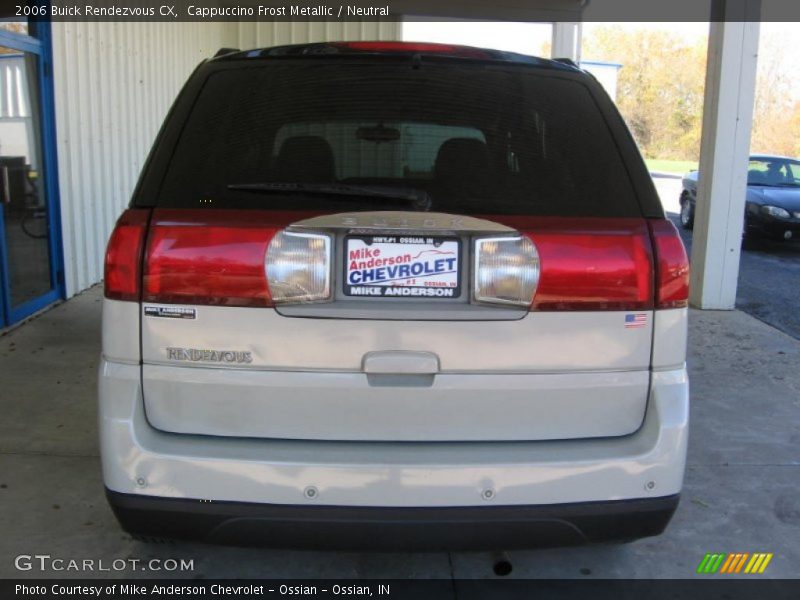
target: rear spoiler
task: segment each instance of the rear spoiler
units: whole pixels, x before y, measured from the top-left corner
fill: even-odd
[[[237,48],[222,47],[224,48],[220,48],[214,55],[213,58],[215,58],[229,54],[240,52],[241,52],[241,50]]]

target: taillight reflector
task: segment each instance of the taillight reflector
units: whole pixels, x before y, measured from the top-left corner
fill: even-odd
[[[261,215],[242,211],[171,211],[155,211],[147,246],[143,282],[143,300],[155,302],[236,306],[272,306],[265,270],[265,257],[270,241],[278,229]]]
[[[104,294],[106,298],[128,301],[140,301],[140,291],[142,255],[147,224],[150,213],[149,209],[128,209],[120,217],[112,233],[108,243],[105,256],[104,277]]]
[[[661,309],[670,308],[682,308],[688,306],[689,286],[689,263],[684,245],[677,230],[672,222],[666,219],[654,219],[649,221],[656,258],[656,307]]]

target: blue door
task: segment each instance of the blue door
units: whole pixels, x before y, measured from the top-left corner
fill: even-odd
[[[63,296],[58,210],[53,117],[49,24],[2,21],[0,25],[0,327],[8,326],[25,318]]]

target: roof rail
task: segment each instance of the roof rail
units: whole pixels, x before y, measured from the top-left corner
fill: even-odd
[[[237,48],[222,47],[224,48],[220,48],[214,55],[214,58],[233,53],[240,52],[241,50]]]
[[[418,61],[420,55],[440,56],[457,59],[466,59],[524,64],[569,71],[581,69],[570,59],[547,59],[504,51],[449,44],[385,41],[381,42],[369,41],[352,41],[350,42],[318,42],[287,45],[241,51],[233,48],[221,48],[210,60],[235,61],[242,60],[293,57],[314,58],[319,57],[327,59],[338,56],[361,54],[375,56],[384,55],[407,56],[413,61]]]

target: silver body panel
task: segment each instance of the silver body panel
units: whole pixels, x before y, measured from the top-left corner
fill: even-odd
[[[158,497],[193,498],[264,503],[357,506],[463,506],[551,504],[667,496],[681,492],[688,436],[689,392],[685,366],[686,308],[654,312],[652,321],[653,339],[626,346],[622,333],[603,358],[616,364],[639,365],[631,348],[653,350],[653,368],[595,369],[593,377],[645,370],[649,384],[643,421],[633,434],[610,438],[504,442],[384,442],[263,439],[166,433],[154,427],[146,415],[142,386],[142,368],[202,374],[216,369],[171,366],[164,360],[142,367],[138,332],[142,308],[138,303],[104,300],[103,356],[99,374],[99,422],[104,483],[112,491]],[[575,362],[599,366],[598,352],[571,343],[564,330],[558,333],[559,319],[570,317],[583,325],[619,316],[612,314],[552,313],[540,321],[527,318],[517,322],[472,322],[469,334],[478,336],[495,327],[535,325],[547,341],[562,340],[559,349],[575,349]],[[327,377],[338,373],[330,364],[345,364],[344,373],[365,371],[362,376],[383,376],[387,362],[355,361],[348,352],[320,352],[307,345],[305,356],[296,344],[313,338],[309,333],[292,336],[289,328],[270,332],[270,341],[282,334],[292,357],[302,356],[326,367],[312,374]],[[493,352],[503,345],[487,338],[488,350],[461,351],[448,338],[464,339],[463,323],[424,323],[450,327],[450,337],[428,336],[438,350],[439,369],[479,363],[500,366]],[[247,377],[302,376],[308,371],[289,371],[255,364],[227,369],[231,374]],[[406,365],[406,376],[427,377],[432,364],[423,353]],[[391,323],[359,322],[371,332],[370,339],[391,341],[386,329]],[[511,366],[525,377],[539,376],[524,356],[511,357]],[[204,328],[191,343],[213,343],[224,338],[222,333]],[[259,311],[271,324],[300,322],[262,309],[235,309],[239,311]],[[550,371],[568,381],[567,358],[550,357],[548,364],[561,367]],[[164,319],[164,340],[190,321]],[[319,342],[345,331],[324,320]],[[223,309],[202,307],[197,322]],[[412,329],[407,338],[397,333],[395,339],[420,339],[424,332]],[[320,492],[313,501],[303,494],[311,485]],[[598,344],[604,337],[595,329],[588,339]],[[506,377],[510,372],[497,367],[490,377]],[[492,500],[484,500],[483,492],[490,487],[495,493]],[[280,357],[282,353],[269,351],[256,358]],[[642,330],[624,331],[637,340]],[[156,355],[152,338],[146,352]],[[399,368],[390,355],[389,370]],[[532,345],[537,357],[548,355]],[[592,397],[584,388],[578,395]]]
[[[101,451],[105,485],[113,491],[164,497],[301,505],[382,506],[467,506],[551,504],[666,496],[681,491],[688,434],[688,385],[685,368],[654,373],[646,417],[640,429],[633,435],[608,439],[507,443],[399,443],[333,442],[247,439],[168,434],[154,429],[145,418],[139,367],[103,360],[100,367],[100,412]],[[320,493],[312,500],[303,492],[312,485]],[[490,487],[495,493],[491,501],[484,500],[483,492]]]
[[[683,366],[686,360],[687,336],[688,332],[688,308],[663,310],[654,312],[653,350],[651,365],[653,370],[665,370],[677,368]]]
[[[451,441],[568,439],[625,435],[637,430],[643,419],[649,380],[649,371],[554,374],[509,374],[369,375],[365,373],[283,372],[145,365],[143,369],[145,406],[148,420],[157,429],[179,433],[195,433],[221,436],[356,441]]]
[[[140,318],[141,308],[138,303],[106,299],[103,299],[102,312],[102,335],[101,343],[103,358],[115,362],[139,365],[141,361],[140,340]]]
[[[625,312],[540,312],[512,321],[408,321],[290,318],[270,309],[196,306],[196,319],[161,318],[142,314],[143,388],[146,413],[151,424],[162,431],[226,436],[320,440],[419,441],[497,441],[567,439],[628,435],[640,428],[647,404],[653,313],[647,313],[647,325],[633,329],[625,328]],[[426,373],[407,373],[405,366],[383,367],[381,374],[368,372],[369,359],[399,353],[425,353],[435,366]],[[247,354],[247,362],[222,363],[211,360],[175,360],[174,348],[193,350],[198,357],[207,350]]]
[[[648,370],[650,365],[652,336],[652,312],[647,312],[647,326],[636,329],[625,329],[624,324],[625,312],[551,312],[529,313],[523,318],[511,321],[406,321],[347,319],[307,319],[282,316],[272,309],[196,306],[197,319],[142,318],[142,359],[145,364],[182,366],[167,358],[166,347],[225,349],[251,352],[253,361],[244,367],[248,369],[361,372],[363,358],[368,352],[405,350],[430,352],[439,357],[441,373],[550,373]]]

